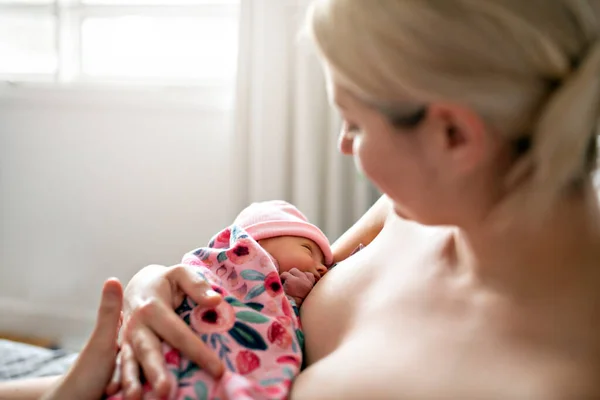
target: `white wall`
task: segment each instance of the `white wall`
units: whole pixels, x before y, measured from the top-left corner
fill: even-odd
[[[116,276],[126,283],[139,268],[151,263],[174,264],[186,250],[205,245],[212,234],[230,222],[236,211],[230,209],[229,156],[227,149],[233,121],[229,98],[220,91],[196,94],[192,91],[161,92],[78,90],[9,89],[0,91],[0,331],[57,338],[68,345],[73,345],[87,335],[93,320],[102,282],[107,277]]]

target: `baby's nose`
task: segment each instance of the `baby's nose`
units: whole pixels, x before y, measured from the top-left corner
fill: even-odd
[[[317,267],[317,271],[321,277],[328,271],[327,267],[321,264],[318,264]]]

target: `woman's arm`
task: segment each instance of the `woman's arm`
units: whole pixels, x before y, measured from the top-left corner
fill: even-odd
[[[45,377],[22,379],[18,379],[2,382],[0,382],[0,399],[7,400],[35,400],[39,399],[52,388],[54,387],[62,376],[53,376],[51,377]]]
[[[382,229],[386,219],[392,209],[392,203],[384,194],[360,219],[339,238],[335,242],[332,246],[334,261],[336,263],[345,259],[354,251],[359,244],[368,245],[379,233]]]

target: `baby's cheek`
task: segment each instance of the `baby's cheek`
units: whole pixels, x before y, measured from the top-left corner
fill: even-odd
[[[302,271],[305,267],[305,264],[301,261],[297,259],[291,258],[284,258],[279,260],[279,269],[280,273],[284,272],[288,272],[292,270],[293,269],[297,269]]]
[[[284,262],[279,262],[278,264],[279,270],[278,268],[279,274],[280,274],[284,272],[289,272],[293,267],[288,264]]]

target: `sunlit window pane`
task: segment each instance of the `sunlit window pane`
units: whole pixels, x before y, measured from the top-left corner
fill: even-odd
[[[54,3],[57,0],[0,0],[0,5],[10,4],[19,5],[45,5]]]
[[[170,5],[211,4],[238,4],[240,0],[174,0],[170,1],[160,0],[82,0],[82,3],[86,4],[99,5],[163,5],[167,4]]]
[[[96,77],[154,78],[205,80],[210,79],[231,79],[235,72],[235,62],[237,54],[237,23],[233,18],[213,17],[215,18],[130,16],[128,17],[89,18],[84,21],[82,28],[82,52],[83,70],[86,75]]]
[[[0,16],[0,74],[54,74],[57,67],[57,60],[55,36],[55,26],[56,22],[53,16],[48,15],[26,14],[3,12]]]

